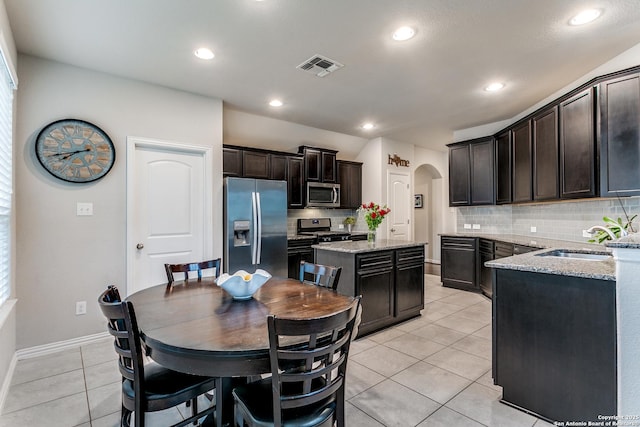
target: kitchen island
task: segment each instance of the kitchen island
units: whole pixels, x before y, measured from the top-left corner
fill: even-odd
[[[318,244],[313,246],[316,263],[343,267],[337,291],[350,296],[362,295],[362,320],[358,336],[362,336],[419,315],[424,306],[424,242],[379,239],[373,244],[363,241],[350,241]]]
[[[610,255],[602,250],[576,249],[571,244],[491,261],[485,264],[493,269],[493,373],[494,383],[503,387],[502,401],[553,422],[598,422],[601,416],[616,415],[616,353],[616,288],[615,263]]]

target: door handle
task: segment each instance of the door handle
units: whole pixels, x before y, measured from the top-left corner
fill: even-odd
[[[395,228],[391,228],[390,230],[392,233],[396,231]]]
[[[137,249],[140,250],[144,248],[144,244],[140,243],[139,242],[136,246]]]

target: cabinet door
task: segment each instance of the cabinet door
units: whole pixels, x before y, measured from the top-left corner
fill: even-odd
[[[558,159],[558,120],[557,107],[553,107],[537,116],[532,119],[533,133],[533,182],[534,200],[550,200],[559,198]]]
[[[512,129],[512,144],[513,158],[512,163],[513,173],[512,196],[513,202],[523,202],[532,200],[531,140],[530,121],[528,121]]]
[[[443,286],[467,290],[478,290],[478,275],[479,275],[477,258],[478,254],[476,249],[477,245],[477,239],[470,238],[443,237],[441,247],[441,278]]]
[[[471,186],[471,205],[488,205],[494,203],[494,143],[492,138],[482,142],[475,142],[470,145],[470,152],[471,174],[470,180]]]
[[[229,148],[223,147],[223,176],[238,177],[242,177],[242,150],[233,148]]]
[[[499,204],[510,203],[512,199],[511,192],[511,179],[512,173],[511,160],[511,134],[509,130],[497,136],[496,141],[495,186],[496,203]]]
[[[396,257],[395,298],[396,302],[395,307],[395,317],[409,317],[418,313],[424,306],[424,247],[418,247],[416,248],[404,249],[396,251]]]
[[[617,193],[624,196],[640,195],[640,140],[640,75],[636,74],[605,82],[601,84],[600,99],[601,113],[600,118],[601,128],[600,132],[601,142],[601,180],[600,195],[604,197],[611,197]]]
[[[306,181],[320,182],[322,177],[321,172],[322,174],[321,162],[322,158],[320,150],[306,148],[304,151],[304,163],[305,169],[304,169]]]
[[[341,161],[337,161],[338,175],[338,182],[340,185],[340,208],[357,208],[361,205],[362,195],[362,166],[360,163],[356,163]]]
[[[293,209],[304,208],[304,194],[303,169],[304,161],[302,157],[291,156],[287,158],[288,168],[287,190],[288,196],[288,208]]]
[[[464,145],[449,147],[449,194],[450,206],[462,206],[470,204],[470,167],[469,144]]]
[[[276,154],[270,154],[270,179],[277,180],[287,180],[287,170],[288,156],[284,155]]]
[[[565,101],[559,105],[560,137],[559,141],[560,155],[560,198],[581,198],[592,197],[596,196],[595,179],[595,171],[596,167],[595,158],[596,149],[595,145],[594,102],[593,89],[588,89]]]
[[[270,175],[270,161],[269,154],[266,153],[243,150],[243,176],[248,178],[269,179]]]
[[[360,326],[361,333],[367,333],[392,322],[394,314],[394,285],[393,252],[378,252],[356,256],[357,271],[356,286],[356,295],[362,295],[362,322]]]
[[[321,154],[322,180],[322,182],[329,183],[333,183],[337,182],[336,154],[334,152],[330,152],[322,151]]]

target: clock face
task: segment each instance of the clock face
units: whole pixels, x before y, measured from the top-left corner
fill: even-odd
[[[114,146],[107,134],[98,127],[86,121],[71,119],[65,119],[48,124],[38,135],[36,141],[36,155],[39,161],[46,170],[54,176],[65,181],[77,183],[83,183],[98,180],[108,173],[115,161],[115,151]]]

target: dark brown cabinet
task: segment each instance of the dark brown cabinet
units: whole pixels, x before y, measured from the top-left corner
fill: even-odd
[[[493,320],[493,376],[496,384],[502,387],[502,397],[505,402],[538,414],[551,421],[577,420],[598,422],[603,414],[616,414],[616,309],[615,282],[584,278],[510,270],[496,269],[494,273]]]
[[[479,252],[477,251],[478,239],[474,238],[460,237],[442,237],[441,246],[441,279],[443,286],[466,290],[479,291]]]
[[[494,142],[492,137],[487,139],[470,143],[470,164],[471,168],[470,175],[470,187],[471,205],[489,205],[494,203]]]
[[[470,167],[469,144],[457,145],[449,146],[449,200],[450,206],[462,206],[469,205],[471,201],[470,192]]]
[[[305,168],[305,181],[335,183],[337,180],[336,151],[303,146],[301,146],[298,151],[304,155]]]
[[[560,182],[560,198],[581,198],[594,197],[597,193],[595,177],[596,163],[595,129],[594,110],[594,91],[592,87],[564,101],[559,104],[559,134]]]
[[[242,150],[243,164],[243,177],[249,178],[266,179],[270,179],[270,156],[268,153],[246,150]]]
[[[366,333],[380,328],[392,322],[394,315],[394,274],[393,251],[384,251],[364,254],[356,256],[356,280],[355,287],[356,295],[362,295],[362,321],[360,327],[361,333]]]
[[[413,248],[397,250],[395,253],[396,258],[395,295],[395,318],[411,317],[418,311],[424,309],[424,288],[423,284],[424,272],[424,247]]]
[[[618,194],[623,196],[640,195],[640,74],[635,74],[607,81],[600,83],[600,194],[604,197],[610,197]]]
[[[511,137],[511,131],[506,131],[496,137],[495,146],[495,188],[496,204],[501,204],[510,203],[512,199],[511,191],[512,173],[512,160]]]
[[[359,207],[362,202],[362,163],[343,161],[337,161],[338,177],[338,182],[340,185],[340,208],[350,208],[354,209]]]
[[[557,106],[544,111],[532,119],[533,137],[533,200],[551,200],[559,198],[558,171],[558,121]]]
[[[275,180],[288,180],[288,158],[289,156],[281,154],[270,154],[270,179]]]
[[[512,129],[512,154],[513,158],[512,163],[512,202],[524,202],[532,200],[532,161],[531,130],[530,121],[526,121]]]
[[[223,176],[238,177],[242,177],[242,149],[223,147]]]
[[[293,209],[299,209],[304,208],[304,183],[303,179],[304,175],[304,159],[300,156],[287,156],[287,167],[288,175],[287,179],[288,197],[288,208]]]

